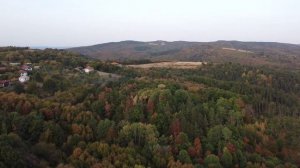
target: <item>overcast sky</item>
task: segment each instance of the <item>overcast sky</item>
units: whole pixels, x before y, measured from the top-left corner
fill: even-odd
[[[113,41],[132,40],[147,41],[160,40],[175,41],[177,40],[196,41],[234,40],[247,41],[273,41],[300,44],[300,0],[0,0],[0,46],[12,45],[19,46],[76,46],[89,45]]]

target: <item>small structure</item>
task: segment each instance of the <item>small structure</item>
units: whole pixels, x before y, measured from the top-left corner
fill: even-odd
[[[30,77],[28,75],[27,71],[21,70],[20,71],[20,75],[19,80],[22,84],[23,83],[27,81],[29,81]]]
[[[21,68],[23,70],[28,71],[32,71],[32,68],[30,66],[26,65],[22,65]]]
[[[8,80],[0,80],[0,88],[2,88],[10,86],[10,81]]]
[[[34,70],[35,68],[36,70],[41,68],[39,67],[41,66],[34,66]]]
[[[94,71],[94,68],[90,66],[87,66],[87,67],[83,69],[85,73],[89,73]]]
[[[20,72],[20,76],[28,76],[28,75],[27,71],[23,70],[18,71]]]
[[[28,76],[20,76],[19,79],[20,82],[23,83],[29,81],[30,77]]]
[[[12,66],[16,66],[20,65],[20,63],[8,63]]]
[[[80,67],[73,68],[77,71],[82,72],[83,68],[81,67]]]
[[[111,65],[118,66],[118,67],[122,67],[122,65],[117,62],[112,62]]]
[[[8,70],[7,69],[6,67],[0,67],[0,72],[4,72]]]

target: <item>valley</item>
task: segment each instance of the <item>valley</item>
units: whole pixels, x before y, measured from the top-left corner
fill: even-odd
[[[250,49],[239,51],[229,48],[222,52],[228,56],[216,54],[202,57],[211,61],[189,61],[179,58],[175,51],[167,57],[176,61],[137,59],[132,61],[132,57],[122,61],[97,59],[68,50],[47,49],[41,50],[24,48],[4,47],[0,49],[0,147],[0,167],[49,167],[64,168],[133,167],[164,167],[173,168],[182,167],[189,168],[198,167],[286,167],[295,168],[300,166],[299,154],[300,106],[300,74],[297,66],[292,67],[276,66],[276,59],[273,63],[257,64],[262,58],[249,53]],[[168,46],[167,42],[152,43],[151,46]],[[240,63],[229,58],[247,59]],[[20,75],[26,80],[18,80]],[[299,62],[288,63],[288,66]],[[237,52],[242,55],[233,55]]]

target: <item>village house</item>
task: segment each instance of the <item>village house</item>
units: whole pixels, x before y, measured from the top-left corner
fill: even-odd
[[[8,80],[0,80],[0,88],[2,88],[10,86],[10,81]]]
[[[23,83],[29,80],[30,78],[28,75],[27,71],[23,70],[20,70],[20,75],[19,80],[22,84]]]
[[[28,71],[32,71],[32,68],[30,66],[26,65],[22,65],[21,68],[23,70]]]
[[[93,72],[94,70],[94,68],[89,66],[88,65],[85,69],[84,67],[84,72],[87,73]]]

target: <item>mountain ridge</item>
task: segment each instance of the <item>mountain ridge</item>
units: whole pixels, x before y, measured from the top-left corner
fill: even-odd
[[[300,44],[289,43],[285,42],[267,41],[248,41],[230,40],[225,40],[209,41],[205,42],[197,41],[188,41],[182,40],[168,41],[164,40],[146,41],[128,40],[124,40],[120,41],[116,41],[100,43],[96,44],[79,46],[71,47],[61,47],[59,48],[64,48],[68,50],[77,49],[75,48],[91,47],[103,45],[115,44],[120,43],[154,43],[158,42],[173,43],[210,43],[222,43],[220,42],[233,43],[237,42],[240,43],[249,43],[266,44],[274,44],[289,45],[300,46]]]
[[[234,62],[244,64],[273,65],[285,67],[292,67],[300,68],[300,46],[295,44],[272,42],[256,42],[228,41],[222,40],[211,42],[176,41],[169,41],[159,40],[146,42],[130,40],[125,40],[127,41],[113,42],[66,49],[69,51],[76,52],[92,58],[108,61],[117,61],[121,62],[131,60],[139,60],[162,61],[206,61],[219,63],[220,62]]]

